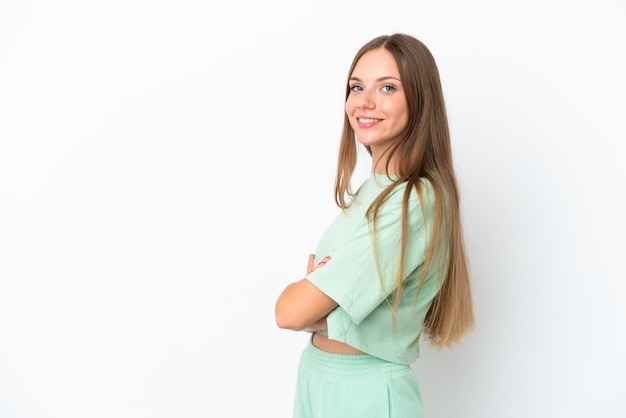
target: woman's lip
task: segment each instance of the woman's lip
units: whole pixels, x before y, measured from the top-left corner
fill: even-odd
[[[364,124],[380,122],[382,119],[377,118],[365,117],[358,117],[356,118],[359,123],[364,123]]]
[[[356,120],[358,124],[359,127],[364,128],[368,128],[373,126],[381,122],[383,120],[381,119],[373,118],[357,117]]]

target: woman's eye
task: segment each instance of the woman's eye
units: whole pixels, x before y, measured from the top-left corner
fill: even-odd
[[[363,91],[363,88],[361,86],[357,85],[352,85],[354,86],[350,86],[350,90],[353,92],[359,92]]]
[[[380,89],[385,93],[391,93],[395,91],[396,90],[394,86],[390,85],[385,85]]]

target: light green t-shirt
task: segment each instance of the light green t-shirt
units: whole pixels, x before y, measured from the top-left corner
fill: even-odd
[[[397,317],[396,329],[392,329],[392,308],[393,296],[388,298],[395,288],[400,257],[402,201],[406,183],[397,186],[388,197],[379,212],[376,228],[376,247],[373,246],[372,224],[366,219],[366,211],[379,193],[392,182],[386,175],[371,173],[361,186],[354,201],[348,209],[340,213],[322,237],[316,250],[316,263],[327,256],[332,257],[327,263],[308,275],[309,281],[340,305],[327,317],[327,335],[331,339],[343,342],[373,356],[400,364],[412,364],[419,356],[419,339],[425,316],[439,287],[438,273],[434,267],[427,275],[416,302],[415,296],[431,236],[434,210],[434,196],[429,182],[423,179],[422,194],[424,214],[421,209],[417,192],[413,189],[409,202],[409,238],[404,267],[404,289]],[[374,254],[374,247],[378,253],[378,261]],[[379,267],[381,278],[377,272],[376,261]]]

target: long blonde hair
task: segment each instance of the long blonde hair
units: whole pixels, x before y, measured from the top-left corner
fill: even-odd
[[[400,183],[407,182],[403,200],[400,269],[393,304],[393,320],[394,324],[403,289],[403,270],[408,234],[408,202],[412,190],[416,190],[421,202],[422,192],[421,178],[427,179],[432,186],[435,198],[433,231],[417,292],[419,292],[427,273],[434,263],[445,262],[440,287],[425,318],[423,333],[434,346],[439,348],[450,347],[458,343],[475,325],[471,287],[462,229],[458,187],[453,165],[448,122],[443,94],[437,66],[431,53],[422,42],[409,35],[399,33],[377,37],[366,44],[356,53],[348,74],[349,79],[358,61],[365,53],[383,47],[394,56],[406,96],[409,114],[409,122],[400,138],[389,151],[387,166],[393,159],[398,178],[377,197],[366,214],[373,222],[375,231],[378,212],[386,197]],[[351,187],[351,178],[356,166],[358,141],[346,115],[344,121],[340,144],[335,185],[335,201],[342,210],[347,208],[356,194]],[[350,86],[346,84],[346,100],[350,92]]]

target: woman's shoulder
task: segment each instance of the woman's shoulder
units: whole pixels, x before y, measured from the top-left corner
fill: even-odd
[[[408,200],[407,204],[409,214],[422,214],[427,217],[434,212],[435,200],[433,187],[430,181],[425,178],[421,178],[418,184],[412,185],[408,195]],[[395,185],[389,183],[386,187],[393,187],[386,196],[382,205],[379,213],[391,216],[402,216],[406,195],[408,184],[407,182],[402,182]],[[409,216],[410,222],[420,222],[421,216]]]
[[[394,184],[398,177],[384,175],[386,174],[371,173],[370,177],[362,183],[357,194],[356,198],[369,205],[376,197],[382,193],[386,193],[385,200],[385,204],[381,205],[381,210],[399,210],[403,204],[407,189],[409,185],[407,181]],[[425,177],[421,177],[417,184],[412,184],[409,196],[409,205],[411,210],[418,206],[429,207],[434,205],[435,199],[434,187],[429,179]]]
[[[417,183],[413,185],[409,195],[409,203],[416,204],[421,202],[428,204],[434,203],[435,196],[434,192],[434,188],[430,180],[422,176]],[[410,186],[406,181],[396,185],[389,195],[390,199],[399,200],[403,199],[406,192],[406,188]]]

